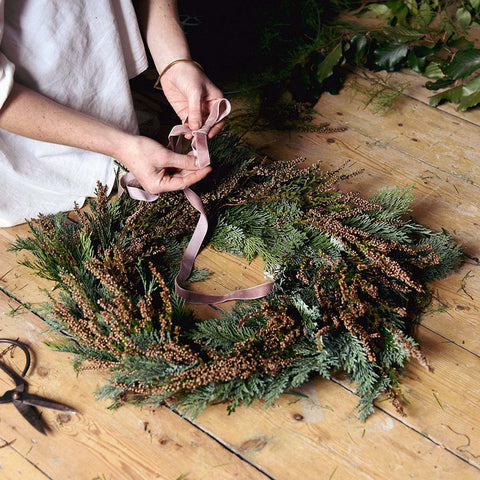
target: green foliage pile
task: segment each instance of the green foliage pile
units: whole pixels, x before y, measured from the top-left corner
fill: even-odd
[[[194,187],[202,198],[210,219],[218,219],[208,242],[213,248],[252,258],[260,254],[266,269],[275,279],[274,291],[263,300],[244,302],[214,318],[199,320],[171,290],[182,252],[198,218],[180,192],[165,194],[155,203],[137,202],[125,195],[108,202],[104,188],[99,186],[98,199],[89,201],[89,213],[78,211],[79,223],[71,222],[65,214],[44,217],[30,222],[32,236],[17,239],[12,249],[29,251],[35,259],[25,262],[41,276],[57,282],[57,293],[46,306],[45,321],[64,338],[51,347],[75,354],[75,367],[108,369],[111,379],[97,393],[112,400],[114,406],[127,402],[175,406],[194,416],[212,401],[228,402],[228,410],[261,398],[269,405],[283,393],[294,390],[315,375],[328,378],[340,370],[346,371],[357,386],[361,419],[372,413],[374,400],[383,393],[401,410],[400,371],[411,357],[428,365],[411,333],[419,311],[430,298],[426,283],[449,273],[460,260],[460,248],[444,233],[436,233],[406,218],[412,198],[407,189],[386,189],[366,201],[356,194],[340,192],[335,185],[349,176],[341,171],[322,172],[318,165],[303,169],[296,167],[302,159],[270,163],[260,159],[226,132],[212,141],[213,174]],[[195,271],[191,280],[202,280],[207,272]]]
[[[480,104],[480,50],[465,36],[470,27],[480,27],[477,21],[480,17],[480,1],[474,0],[456,2],[433,0],[391,0],[384,3],[374,3],[359,12],[358,17],[372,17],[383,20],[376,27],[352,34],[348,30],[349,26],[345,25],[344,37],[329,53],[320,67],[319,74],[326,78],[333,73],[335,68],[343,63],[362,66],[374,71],[383,71],[391,72],[406,68],[422,74],[429,79],[425,85],[427,89],[440,92],[429,97],[430,105],[436,106],[445,101],[456,103],[458,111],[464,111]]]
[[[195,57],[205,64],[210,75],[220,82],[228,96],[238,94],[251,103],[240,125],[274,128],[302,127],[309,123],[308,111],[317,101],[323,92],[338,93],[345,81],[345,66],[360,66],[375,72],[410,69],[427,77],[425,87],[433,92],[429,104],[436,106],[443,102],[454,102],[461,112],[480,104],[480,51],[468,37],[470,28],[479,28],[480,12],[480,0],[389,0],[382,2],[343,0],[270,0],[262,3],[261,9],[253,0],[238,2],[222,2],[218,0],[201,4],[187,1],[180,6],[188,16],[186,28]]]

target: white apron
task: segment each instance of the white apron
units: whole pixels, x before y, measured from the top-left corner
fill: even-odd
[[[137,131],[137,124],[128,80],[147,68],[147,60],[134,9],[131,0],[0,0],[0,109],[10,93],[14,75],[16,81],[62,104],[93,116],[133,133]],[[115,180],[116,169],[112,159],[103,155],[71,147],[33,140],[0,130],[0,227],[15,225],[38,215],[71,210],[75,202],[82,205],[86,197],[94,195],[97,180],[111,188]]]

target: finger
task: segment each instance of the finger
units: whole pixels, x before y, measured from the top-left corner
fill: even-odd
[[[213,126],[208,135],[208,138],[211,139],[221,131],[225,125],[226,121],[221,121]]]
[[[192,154],[187,154],[187,155],[170,152],[168,156],[161,158],[163,159],[157,159],[156,166],[161,169],[167,168],[171,168],[182,171],[185,170],[190,171],[194,171],[199,170],[199,166],[197,164],[196,157]]]
[[[201,169],[194,172],[178,172],[173,174],[169,176],[165,176],[162,183],[162,191],[165,192],[169,191],[182,190],[196,183],[206,177],[211,171],[211,167],[206,167]]]
[[[202,97],[201,92],[195,92],[190,94],[188,98],[188,125],[191,130],[197,130],[201,128],[203,124],[202,113]]]
[[[186,175],[181,172],[180,172],[179,176],[181,176],[186,187],[190,186],[205,178],[212,170],[213,169],[209,166],[208,166],[194,172],[188,172]]]

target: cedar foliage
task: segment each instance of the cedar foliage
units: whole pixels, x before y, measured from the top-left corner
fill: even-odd
[[[217,318],[200,321],[171,290],[182,252],[198,218],[180,192],[165,194],[155,203],[138,203],[125,195],[108,202],[105,188],[99,184],[97,200],[89,200],[89,212],[76,211],[81,222],[73,223],[66,215],[46,216],[30,221],[31,237],[18,238],[11,249],[29,251],[34,258],[24,262],[41,276],[55,281],[59,292],[46,306],[44,319],[63,339],[52,345],[55,349],[74,353],[76,369],[101,368],[110,371],[110,381],[97,392],[117,406],[127,402],[173,406],[193,416],[214,400],[228,402],[229,411],[260,398],[269,405],[283,393],[295,389],[316,374],[328,378],[337,371],[345,370],[357,386],[361,419],[373,412],[373,401],[383,393],[401,410],[400,374],[406,362],[412,358],[428,364],[411,334],[418,313],[430,296],[425,282],[444,276],[459,264],[460,248],[444,233],[435,233],[407,218],[411,196],[408,189],[385,189],[367,201],[356,194],[340,192],[335,184],[352,175],[340,171],[323,172],[318,165],[299,170],[301,160],[273,162],[258,158],[234,136],[225,131],[212,141],[213,174],[195,186],[211,219],[217,219],[208,241],[213,248],[252,258],[260,254],[267,271],[275,278],[274,292],[261,301],[238,302],[236,307]],[[206,272],[197,272],[197,278],[203,278]]]

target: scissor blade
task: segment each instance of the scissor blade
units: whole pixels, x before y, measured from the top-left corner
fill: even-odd
[[[23,391],[24,387],[24,381],[22,377],[12,370],[11,370],[4,365],[0,362],[0,369],[2,370],[10,376],[14,381],[16,386],[19,391]]]
[[[61,411],[68,412],[74,414],[76,413],[72,408],[54,401],[49,400],[39,396],[33,394],[29,394],[23,393],[21,400],[24,404],[32,406],[53,409]]]
[[[19,401],[14,400],[14,404],[18,410],[27,421],[37,430],[44,435],[46,435],[45,430],[38,416],[38,414],[33,407]]]

